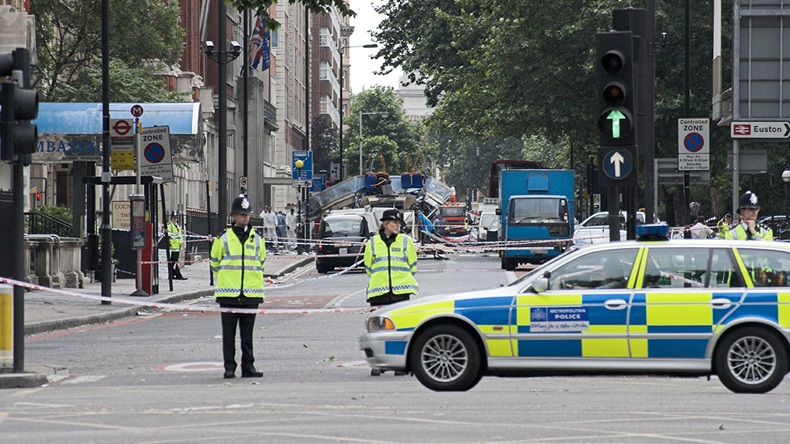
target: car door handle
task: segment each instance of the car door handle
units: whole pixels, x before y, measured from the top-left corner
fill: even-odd
[[[611,300],[607,300],[604,304],[607,309],[614,310],[621,310],[627,307],[627,303],[625,300],[621,299],[612,299]]]
[[[719,309],[725,309],[730,308],[731,304],[732,306],[732,301],[728,299],[724,298],[715,298],[717,299],[712,299],[709,304],[712,308]]]

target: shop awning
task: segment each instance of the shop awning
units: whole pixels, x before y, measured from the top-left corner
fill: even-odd
[[[34,122],[38,125],[39,139],[39,149],[33,156],[33,162],[65,162],[77,160],[101,160],[102,156],[101,147],[103,126],[102,117],[102,103],[52,103],[48,102],[39,104],[39,116]],[[169,126],[174,160],[195,161],[202,158],[202,144],[200,103],[142,103],[143,114],[140,118],[143,127],[162,126]],[[110,103],[110,119],[134,119],[130,111],[134,103]]]

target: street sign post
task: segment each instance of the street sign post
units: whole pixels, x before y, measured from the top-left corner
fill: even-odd
[[[731,124],[731,138],[758,139],[786,139],[790,138],[790,121],[733,121]]]
[[[678,119],[678,169],[681,171],[708,171],[710,168],[709,155],[710,151],[709,144],[709,119],[705,118],[691,118],[689,119]]]

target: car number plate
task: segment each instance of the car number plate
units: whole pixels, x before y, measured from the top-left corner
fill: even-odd
[[[547,248],[534,248],[530,250],[532,254],[546,254],[548,250]]]
[[[348,254],[348,248],[339,248],[339,254]]]

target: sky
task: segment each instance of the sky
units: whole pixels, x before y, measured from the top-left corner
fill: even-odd
[[[350,6],[358,15],[350,20],[351,24],[355,28],[350,38],[349,56],[350,60],[350,81],[352,93],[357,93],[374,85],[380,85],[391,86],[397,89],[401,70],[398,69],[386,76],[372,74],[380,69],[380,61],[371,58],[379,49],[353,48],[367,44],[374,43],[370,35],[371,30],[377,29],[383,17],[375,12],[373,5],[379,6],[385,2],[381,0],[350,0]]]

